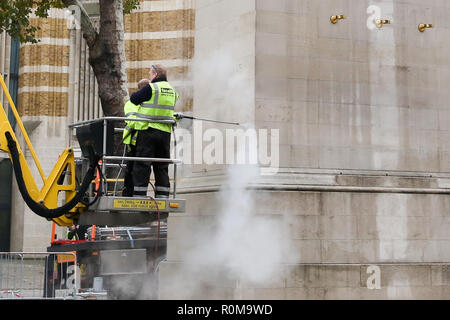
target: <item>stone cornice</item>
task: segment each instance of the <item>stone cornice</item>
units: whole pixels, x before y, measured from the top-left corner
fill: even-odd
[[[434,194],[450,194],[450,174],[440,173],[410,172],[382,171],[344,170],[331,170],[284,168],[274,175],[261,175],[247,185],[247,189],[273,191],[301,191],[332,192],[360,192],[393,193]],[[177,194],[215,192],[221,190],[227,181],[226,171],[222,170],[208,172],[194,173],[179,180],[177,184]]]

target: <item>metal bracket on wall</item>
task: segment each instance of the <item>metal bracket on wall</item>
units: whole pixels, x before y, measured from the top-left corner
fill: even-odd
[[[434,28],[434,25],[432,24],[419,24],[418,28],[420,32],[424,32],[427,28]]]
[[[391,21],[389,20],[378,20],[377,19],[376,24],[378,28],[382,28],[383,26],[383,25],[387,24],[391,24]]]
[[[339,20],[346,19],[346,16],[342,15],[334,15],[330,17],[330,19],[331,23],[336,24]]]

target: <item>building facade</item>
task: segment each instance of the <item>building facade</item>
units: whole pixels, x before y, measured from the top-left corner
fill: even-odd
[[[449,299],[448,264],[450,260],[449,207],[448,99],[449,53],[448,37],[449,25],[445,15],[450,6],[438,1],[414,1],[298,0],[200,1],[196,2],[195,50],[192,71],[194,78],[194,114],[250,124],[254,129],[279,129],[279,171],[270,176],[203,165],[194,166],[192,172],[185,177],[179,190],[187,200],[187,213],[169,216],[168,258],[160,267],[160,297],[165,298],[269,299]],[[334,15],[343,15],[347,18],[333,24],[329,18]],[[418,24],[433,24],[434,28],[419,32]],[[376,20],[389,20],[390,24],[376,26]],[[205,147],[212,142],[204,137]]]

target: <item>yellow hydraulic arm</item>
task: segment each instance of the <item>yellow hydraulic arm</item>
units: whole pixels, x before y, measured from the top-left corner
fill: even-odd
[[[74,155],[72,148],[67,148],[60,156],[56,164],[48,178],[46,178],[32,145],[1,74],[0,75],[0,84],[7,98],[12,111],[29,150],[31,154],[43,182],[43,187],[39,190],[15,135],[3,106],[0,100],[0,150],[7,152],[14,165],[15,173],[21,193],[29,207],[36,213],[41,216],[53,221],[60,226],[70,226],[74,224],[74,220],[85,207],[85,206],[77,201],[75,205],[70,208],[58,208],[58,193],[65,192],[66,204],[77,195],[76,185]],[[68,182],[64,183],[65,177],[68,177]],[[21,174],[23,183],[19,181]],[[84,179],[83,184],[89,179]],[[23,194],[28,192],[28,196]]]

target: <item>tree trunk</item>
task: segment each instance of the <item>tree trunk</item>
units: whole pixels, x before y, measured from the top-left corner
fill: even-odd
[[[89,62],[92,67],[99,86],[99,95],[101,100],[103,111],[106,116],[123,116],[123,108],[124,104],[129,98],[127,83],[124,32],[123,5],[122,0],[100,0],[100,27],[98,40],[93,48],[90,48],[90,53]]]
[[[79,6],[81,10],[81,25],[83,36],[86,40],[89,48],[89,62],[97,79],[99,94],[103,111],[106,116],[123,116],[123,108],[124,104],[129,98],[127,83],[124,32],[123,5],[122,0],[99,0],[100,8],[100,22],[99,31],[97,32],[94,27],[82,5],[78,0],[63,0],[64,4],[68,6],[73,5]]]

